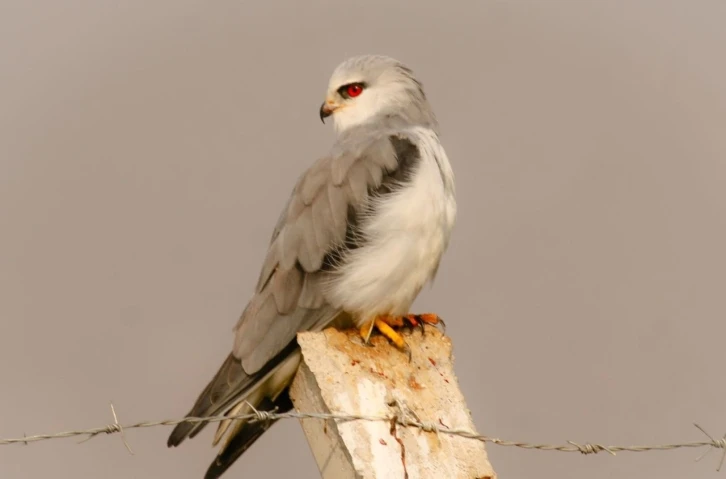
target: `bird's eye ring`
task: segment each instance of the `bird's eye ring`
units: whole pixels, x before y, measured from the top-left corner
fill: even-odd
[[[363,91],[365,87],[365,84],[358,82],[354,83],[351,83],[343,86],[338,90],[341,95],[345,98],[354,98],[360,95]]]

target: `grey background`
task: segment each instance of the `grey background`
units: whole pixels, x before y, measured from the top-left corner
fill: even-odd
[[[410,64],[423,82],[442,124],[443,140],[457,174],[459,215],[452,243],[433,288],[424,291],[415,305],[417,311],[436,311],[448,320],[460,381],[481,434],[532,442],[656,443],[701,440],[695,420],[720,437],[726,430],[723,372],[726,196],[722,189],[726,172],[726,3],[722,1],[564,1],[394,2],[387,0],[267,3],[224,0],[45,1],[1,0],[0,17],[0,438],[109,424],[112,399],[123,422],[180,417],[232,347],[231,329],[251,292],[274,223],[299,172],[329,148],[334,133],[316,117],[331,70],[348,55],[383,52]],[[210,448],[212,429],[174,451],[164,446],[170,427],[127,431],[135,456],[128,455],[119,437],[100,437],[79,446],[71,439],[0,448],[0,478],[201,477],[215,451]],[[716,477],[717,454],[694,464],[698,451],[590,456],[489,447],[491,460],[501,478],[653,478]],[[289,420],[274,427],[229,471],[228,477],[319,477],[298,423]]]

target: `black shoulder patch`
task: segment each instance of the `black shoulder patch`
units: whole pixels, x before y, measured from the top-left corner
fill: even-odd
[[[389,139],[394,149],[397,159],[397,166],[395,170],[386,173],[383,177],[380,187],[371,193],[379,195],[383,195],[391,193],[395,185],[399,185],[410,181],[413,171],[419,163],[421,158],[420,152],[417,146],[407,138],[398,136],[391,136]]]

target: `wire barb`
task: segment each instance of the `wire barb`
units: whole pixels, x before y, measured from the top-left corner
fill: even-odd
[[[253,411],[253,417],[248,422],[266,422],[270,421],[274,419],[273,415],[277,412],[278,408],[276,407],[270,411],[261,411],[255,408],[252,404],[245,400],[246,405]]]
[[[113,403],[111,401],[110,406],[114,422],[101,428],[97,428],[85,431],[76,431],[68,433],[63,433],[55,436],[60,437],[66,437],[69,435],[87,435],[87,437],[77,443],[80,444],[86,442],[101,433],[109,434],[120,433],[123,442],[126,448],[131,455],[135,455],[126,439],[123,426],[119,422]],[[54,435],[44,435],[42,436],[35,436],[30,439],[34,441],[45,439],[54,439]],[[5,443],[0,439],[0,446]],[[25,443],[27,446],[27,438]]]
[[[616,453],[606,446],[598,444],[592,444],[586,443],[582,445],[576,443],[572,441],[567,442],[572,445],[578,449],[580,453],[584,455],[595,454],[602,451],[606,451],[615,457]]]
[[[711,440],[711,447],[709,448],[695,460],[699,461],[705,457],[709,453],[714,449],[719,448],[723,450],[720,461],[719,465],[716,470],[720,472],[726,458],[726,434],[720,439],[716,439],[709,434],[706,430],[699,425],[694,422],[694,426],[698,429]]]

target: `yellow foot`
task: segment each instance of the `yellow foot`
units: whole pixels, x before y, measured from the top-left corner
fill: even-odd
[[[444,324],[443,320],[435,314],[428,313],[426,314],[411,314],[403,316],[398,316],[384,315],[378,316],[373,320],[363,325],[360,329],[360,333],[365,343],[368,343],[370,337],[374,327],[381,333],[394,343],[398,348],[408,350],[408,346],[402,336],[393,328],[399,328],[404,326],[406,322],[415,327],[420,326],[423,331],[424,324],[436,325],[440,323]]]

